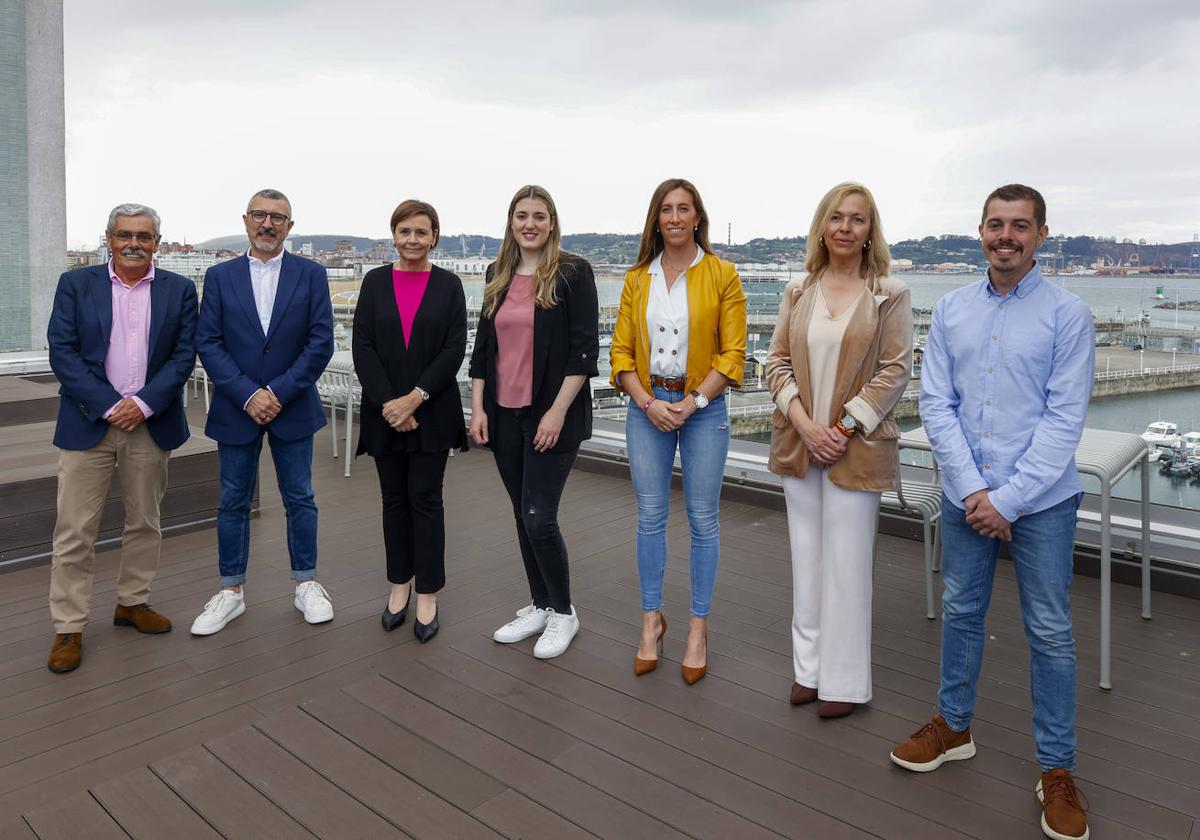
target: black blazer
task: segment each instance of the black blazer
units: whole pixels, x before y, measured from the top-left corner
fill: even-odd
[[[552,309],[534,308],[533,381],[531,414],[535,425],[555,401],[565,376],[577,375],[597,376],[599,310],[596,287],[591,264],[579,257],[564,253],[561,258],[556,288],[556,304]],[[496,366],[497,344],[493,320],[481,312],[470,367],[470,378],[484,380],[484,407],[488,416],[490,441],[495,439],[495,424],[498,405],[496,398]],[[557,444],[551,451],[566,452],[576,448],[592,434],[592,404],[590,383],[586,381],[567,411]],[[490,282],[494,268],[494,262],[486,271],[486,281]]]
[[[415,315],[407,348],[394,292],[391,263],[369,271],[363,280],[353,322],[352,352],[355,370],[362,387],[361,423],[356,454],[367,453],[378,458],[399,451],[435,452],[454,448],[467,449],[467,440],[456,374],[464,358],[467,332],[465,299],[462,284],[458,276],[433,265],[425,293]],[[411,392],[417,385],[431,394],[429,401],[418,407],[414,415],[419,424],[417,429],[403,434],[392,429],[382,417],[382,404]]]

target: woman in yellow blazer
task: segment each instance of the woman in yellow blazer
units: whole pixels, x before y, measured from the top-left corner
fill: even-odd
[[[666,529],[673,464],[677,448],[682,466],[685,502],[691,534],[691,615],[681,675],[691,685],[705,675],[707,658],[707,621],[719,558],[719,498],[730,433],[725,393],[728,386],[741,384],[745,354],[745,296],[735,267],[712,254],[708,233],[709,220],[696,187],[684,179],[669,179],[658,186],[651,200],[635,266],[626,273],[611,351],[612,383],[630,396],[625,433],[638,507],[637,554],[643,613],[642,635],[634,665],[639,676],[656,668],[667,623],[662,613],[662,587],[667,555]]]

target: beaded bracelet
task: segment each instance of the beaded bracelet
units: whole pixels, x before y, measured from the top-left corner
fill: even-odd
[[[648,399],[642,406],[643,413],[647,411],[651,404],[657,400],[657,397],[651,395]]]

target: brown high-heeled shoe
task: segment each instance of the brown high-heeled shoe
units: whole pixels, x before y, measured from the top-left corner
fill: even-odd
[[[659,660],[663,655],[663,648],[664,644],[663,640],[667,627],[667,620],[663,614],[659,611],[659,618],[661,627],[656,640],[656,645],[658,658],[654,659],[643,659],[635,655],[634,667],[636,676],[642,676],[655,670]]]
[[[693,685],[706,675],[707,669],[707,630],[704,635],[706,652],[706,659],[705,664],[698,667],[692,667],[681,664],[681,676],[688,685]]]

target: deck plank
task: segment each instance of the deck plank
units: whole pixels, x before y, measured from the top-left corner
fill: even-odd
[[[29,840],[37,826],[57,832],[73,814],[100,815],[130,836],[195,835],[309,836],[355,825],[364,833],[402,832],[415,837],[759,836],[1016,837],[1037,833],[1027,656],[1011,563],[999,564],[974,722],[979,756],[933,774],[907,774],[889,765],[887,750],[927,720],[936,700],[941,626],[924,618],[920,543],[884,534],[874,577],[874,698],[869,706],[843,721],[824,721],[785,702],[791,679],[791,600],[786,518],[776,503],[755,504],[745,495],[722,502],[722,565],[710,621],[710,675],[690,689],[677,676],[690,598],[687,519],[678,489],[673,494],[664,598],[671,622],[663,664],[654,674],[635,679],[629,662],[640,626],[633,498],[627,476],[577,469],[566,484],[561,513],[582,629],[566,655],[545,663],[531,657],[532,643],[496,645],[489,635],[529,601],[512,514],[489,452],[475,451],[454,458],[447,469],[447,585],[438,598],[442,630],[428,646],[415,643],[409,625],[385,634],[377,618],[387,593],[376,475],[363,458],[347,480],[328,452],[328,433],[318,438],[313,480],[320,512],[320,578],[333,595],[338,617],[320,628],[305,625],[293,607],[282,503],[267,458],[260,477],[261,515],[252,522],[248,612],[215,637],[191,639],[186,628],[216,587],[215,536],[211,530],[168,535],[151,601],[175,620],[177,632],[154,638],[111,625],[120,552],[99,551],[83,667],[67,676],[47,672],[46,567],[0,573],[0,836]],[[1155,593],[1155,620],[1141,620],[1137,588],[1113,585],[1114,691],[1097,689],[1098,583],[1082,576],[1071,586],[1078,652],[1079,779],[1092,804],[1092,836],[1200,839],[1200,601]],[[33,434],[11,425],[7,435]]]

